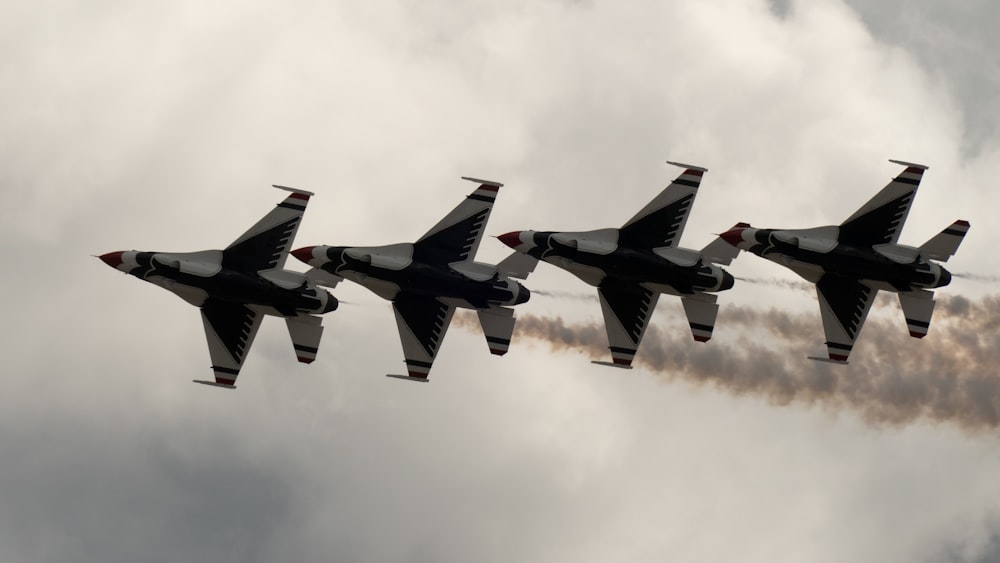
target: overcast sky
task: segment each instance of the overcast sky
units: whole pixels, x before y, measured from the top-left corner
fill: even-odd
[[[509,561],[984,562],[1000,560],[1000,403],[997,223],[1000,132],[999,7],[985,0],[799,1],[530,2],[54,2],[0,2],[0,248],[5,256],[0,379],[0,561]],[[474,322],[460,317],[441,348],[429,385],[383,378],[404,368],[391,307],[360,287],[342,284],[333,292],[346,303],[329,316],[317,362],[297,364],[282,321],[266,319],[233,393],[189,383],[211,375],[198,311],[165,291],[113,271],[91,255],[126,249],[188,251],[224,247],[282,199],[272,182],[314,190],[296,245],[412,242],[471,191],[464,174],[504,182],[486,234],[522,229],[575,230],[620,226],[677,174],[668,158],[709,168],[681,243],[696,249],[739,220],[766,228],[838,224],[899,171],[890,157],[929,165],[900,242],[916,246],[958,218],[972,222],[969,238],[947,267],[965,275],[945,289],[928,337],[911,342],[895,299],[880,300],[849,367],[836,370],[804,359],[825,349],[815,294],[796,285],[793,273],[751,255],[740,256],[728,270],[748,281],[723,294],[716,336],[706,345],[690,340],[676,299],[663,297],[634,371],[593,366],[594,346],[567,347],[524,330],[504,358],[491,356]],[[591,287],[544,263],[526,285],[545,292],[518,309],[523,321],[554,322],[582,339],[601,317]],[[497,240],[485,239],[478,258],[495,262],[508,252]]]

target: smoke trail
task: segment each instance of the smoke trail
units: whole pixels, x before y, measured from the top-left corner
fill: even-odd
[[[531,289],[531,294],[536,295],[561,299],[588,300],[596,300],[597,298],[596,290],[591,293],[585,293],[556,290],[547,290]]]
[[[1000,282],[1000,276],[992,275],[987,275],[964,272],[956,273],[952,271],[952,276],[956,278],[969,279],[967,280],[995,283]]]
[[[896,319],[869,318],[848,366],[837,366],[805,360],[806,353],[826,352],[820,314],[791,314],[772,308],[767,309],[727,304],[720,309],[718,326],[738,327],[738,337],[718,337],[706,344],[694,343],[685,327],[660,328],[655,322],[649,326],[635,362],[668,379],[710,385],[737,396],[756,395],[775,405],[806,404],[834,412],[845,409],[856,411],[871,425],[903,425],[920,419],[954,424],[968,431],[986,431],[1000,429],[1000,296],[993,295],[974,302],[959,296],[939,299],[930,334],[921,341],[908,336],[901,312]],[[544,342],[554,350],[577,349],[596,359],[608,359],[606,334],[602,323],[570,324],[560,318],[521,314],[518,318],[514,341],[527,338]]]
[[[757,278],[735,277],[736,281],[761,285],[766,285],[810,292],[814,290],[815,285],[801,280],[791,280],[776,278]]]

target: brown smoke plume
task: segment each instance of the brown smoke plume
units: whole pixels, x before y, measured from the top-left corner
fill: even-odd
[[[686,327],[677,325],[661,328],[670,311],[657,311],[636,356],[636,364],[672,380],[711,385],[732,394],[758,396],[775,405],[810,404],[834,412],[844,409],[856,411],[870,424],[898,426],[920,420],[950,423],[970,431],[991,431],[1000,425],[1000,298],[994,295],[973,302],[961,296],[939,298],[929,335],[920,340],[909,337],[901,311],[894,320],[870,316],[857,343],[849,366],[838,366],[806,360],[806,354],[825,355],[824,336],[819,314],[791,314],[777,309],[727,304],[721,306],[717,326],[727,328],[706,344],[694,342]],[[546,343],[554,350],[578,349],[594,359],[608,359],[606,332],[602,323],[566,323],[561,318],[519,314],[514,340],[533,339]],[[466,328],[476,325],[474,318],[456,319]],[[683,320],[683,313],[677,308],[674,321]]]

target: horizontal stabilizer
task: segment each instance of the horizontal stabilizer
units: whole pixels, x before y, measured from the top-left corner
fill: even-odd
[[[338,283],[344,279],[340,276],[331,273],[319,268],[312,268],[304,274],[307,279],[318,285],[330,288],[334,288]]]
[[[935,303],[933,297],[933,292],[925,290],[901,292],[898,295],[910,335],[915,338],[923,338],[928,332]]]
[[[963,220],[957,220],[951,225],[919,247],[921,255],[928,259],[932,259],[945,262],[956,253],[970,227],[970,222]]]
[[[511,340],[515,322],[513,309],[502,307],[495,307],[487,309],[481,309],[477,311],[479,319],[491,353],[495,355],[503,355],[508,351]]]
[[[422,377],[416,376],[412,376],[393,374],[386,374],[386,377],[418,382],[426,383],[430,380],[426,376]]]
[[[633,369],[630,364],[623,364],[603,361],[593,360],[590,363],[599,365],[613,367],[623,369]]]
[[[211,381],[203,380],[192,380],[193,382],[205,385],[210,386],[228,389],[236,389],[235,385],[220,383]]]
[[[704,260],[713,263],[721,265],[729,265],[738,255],[741,249],[723,240],[721,236],[716,238],[702,249],[701,254]]]
[[[700,342],[706,342],[711,338],[719,307],[716,301],[716,296],[707,294],[697,294],[693,296],[686,296],[681,299],[694,339]]]
[[[498,271],[508,276],[519,279],[526,279],[533,271],[538,263],[538,259],[524,253],[515,251],[509,256],[500,262],[497,266]]]
[[[322,321],[320,317],[309,315],[299,315],[285,318],[286,323],[295,351],[298,361],[302,363],[312,363],[316,358],[323,331]]]

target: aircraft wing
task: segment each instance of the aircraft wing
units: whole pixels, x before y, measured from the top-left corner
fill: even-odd
[[[215,374],[215,383],[220,386],[233,387],[247,352],[250,348],[260,325],[263,315],[245,305],[228,303],[210,299],[201,308],[202,317],[212,362],[212,368]]]
[[[829,360],[845,363],[861,330],[869,312],[877,291],[856,281],[840,279],[824,276],[816,285],[821,314],[826,338]]]
[[[246,272],[283,268],[309,199],[311,192],[278,186],[273,186],[292,192],[270,212],[231,244],[223,252],[223,267],[230,268]]]
[[[626,368],[630,366],[660,294],[636,285],[603,284],[598,291],[613,361],[613,365]]]
[[[622,236],[638,244],[653,247],[676,246],[682,234],[703,175],[707,170],[700,167],[670,162],[686,169],[676,179],[626,223],[620,230]]]
[[[503,184],[496,182],[463,177],[463,179],[479,183],[479,187],[417,241],[414,245],[414,260],[441,265],[471,260],[477,250],[483,235],[484,229],[499,189]]]
[[[925,170],[926,166],[893,160],[893,162],[907,167],[900,173],[885,187],[840,225],[839,242],[860,246],[896,243]]]
[[[410,294],[400,294],[392,304],[402,345],[409,378],[421,380],[427,380],[434,358],[448,328],[455,310],[454,306],[444,304],[436,298],[415,296]]]

